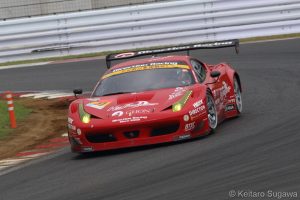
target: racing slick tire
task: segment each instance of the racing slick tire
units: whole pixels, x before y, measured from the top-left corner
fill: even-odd
[[[213,132],[217,127],[218,123],[218,119],[216,106],[214,100],[214,99],[210,93],[207,93],[206,99],[208,119],[208,123],[210,130],[210,132]]]
[[[235,100],[236,108],[239,115],[241,113],[243,108],[242,99],[240,84],[238,82],[236,77],[234,77],[234,88]]]

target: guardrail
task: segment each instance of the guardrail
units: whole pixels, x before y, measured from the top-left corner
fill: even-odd
[[[133,5],[149,3],[163,0],[1,0],[0,7],[0,20],[5,20],[14,18],[29,17],[56,14],[60,13],[75,12],[91,10],[100,9],[105,9],[115,7]]]
[[[22,60],[89,53],[114,50],[129,49],[196,42],[231,39],[294,33],[300,33],[300,0],[244,0],[184,0],[150,4],[102,10],[63,14],[48,16],[5,21],[0,22],[0,62]]]

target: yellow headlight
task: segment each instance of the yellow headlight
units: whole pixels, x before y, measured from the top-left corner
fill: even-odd
[[[172,108],[173,112],[177,112],[181,110],[182,108],[182,104],[181,103],[177,103],[173,105]]]
[[[192,93],[192,91],[190,90],[186,92],[181,99],[174,104],[173,103],[172,108],[173,112],[177,112],[181,110],[182,110],[183,107],[186,103],[190,97]]]
[[[83,123],[88,124],[90,121],[90,115],[87,114],[82,117],[82,121]]]
[[[83,109],[83,104],[79,104],[79,114],[80,118],[83,123],[87,124],[89,123],[91,119],[91,115],[89,113],[85,112],[84,107]]]

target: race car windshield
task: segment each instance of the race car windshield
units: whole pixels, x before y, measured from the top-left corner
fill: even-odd
[[[94,92],[92,96],[106,96],[110,95],[137,92],[167,88],[172,88],[193,85],[195,81],[190,70],[185,68],[160,68],[158,69],[144,70],[125,73],[120,73],[116,75],[112,75],[105,78],[99,83]]]

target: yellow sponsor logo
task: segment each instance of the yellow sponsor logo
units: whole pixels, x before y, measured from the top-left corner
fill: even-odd
[[[110,102],[88,102],[90,103],[86,104],[86,106],[91,107],[97,109],[102,109],[106,107],[106,106],[110,104]]]
[[[176,68],[185,69],[189,69],[189,66],[185,65],[174,65],[162,64],[160,65],[146,66],[142,66],[127,68],[121,69],[117,71],[115,71],[111,73],[105,75],[100,79],[105,79],[109,77],[117,75],[131,72],[147,70],[158,69],[167,69]]]

